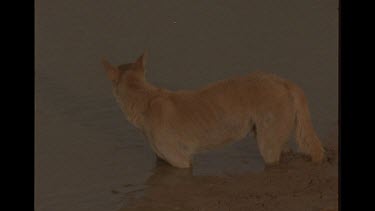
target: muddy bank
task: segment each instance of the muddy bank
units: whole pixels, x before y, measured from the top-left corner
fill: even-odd
[[[131,210],[286,210],[290,211],[311,210],[322,210],[320,211],[338,210],[338,146],[336,142],[325,143],[327,152],[327,160],[321,165],[316,165],[309,162],[307,158],[294,152],[283,154],[282,161],[279,166],[267,167],[261,172],[256,173],[250,172],[239,175],[209,176],[192,176],[192,170],[186,170],[176,169],[163,162],[158,162],[154,175],[150,177],[146,183],[147,187],[141,197],[137,197],[137,192],[125,194],[124,197],[128,197],[128,205],[120,210],[122,211]]]

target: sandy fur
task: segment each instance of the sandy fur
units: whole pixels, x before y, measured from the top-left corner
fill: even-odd
[[[254,135],[257,141],[260,152],[266,164],[275,164],[279,162],[280,156],[292,132],[296,130],[296,140],[301,152],[310,156],[315,163],[323,160],[324,153],[321,143],[315,132],[311,122],[307,101],[301,89],[291,82],[274,75],[261,72],[254,72],[247,75],[217,82],[200,89],[192,91],[171,91],[155,87],[145,80],[145,55],[143,54],[136,62],[115,68],[103,59],[103,64],[113,85],[113,91],[116,98],[127,119],[144,133],[157,156],[176,167],[187,168],[191,166],[192,157],[195,153],[241,139],[250,133]]]

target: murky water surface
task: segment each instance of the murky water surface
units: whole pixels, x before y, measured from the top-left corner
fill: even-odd
[[[337,124],[338,81],[337,60],[338,1],[292,1],[286,2],[268,1],[151,1],[146,3],[139,1],[77,1],[37,0],[35,8],[36,16],[36,43],[35,132],[35,206],[37,211],[94,210],[117,210],[125,206],[130,197],[142,197],[142,192],[154,183],[177,180],[184,172],[159,164],[144,138],[126,121],[112,96],[110,85],[99,62],[104,55],[114,64],[126,63],[135,59],[146,47],[150,50],[147,68],[147,78],[151,83],[174,90],[196,88],[217,80],[259,69],[270,71],[294,81],[304,89],[309,99],[314,124],[319,134],[323,137]],[[254,140],[249,137],[241,141],[220,149],[197,155],[194,159],[194,168],[189,172],[189,176],[239,174],[250,171],[255,172],[262,171],[263,164]]]

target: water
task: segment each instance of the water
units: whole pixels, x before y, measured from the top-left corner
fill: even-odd
[[[309,100],[313,121],[319,135],[324,138],[337,124],[338,112],[338,18],[337,1],[290,1],[286,4],[278,1],[154,1],[146,3],[134,0],[122,1],[77,1],[37,0],[35,4],[36,20],[35,54],[36,58],[35,117],[35,210],[117,210],[125,206],[132,197],[142,197],[142,191],[150,187],[150,182],[171,180],[184,171],[177,171],[159,164],[144,138],[125,120],[112,95],[110,84],[100,64],[100,57],[105,56],[114,64],[126,63],[136,59],[146,47],[149,51],[149,58],[147,66],[147,79],[153,84],[174,90],[197,88],[214,81],[260,69],[275,73],[296,82],[304,89]],[[187,176],[239,174],[250,171],[262,171],[263,164],[254,140],[249,137],[244,140],[224,148],[197,155],[194,159],[194,167]]]

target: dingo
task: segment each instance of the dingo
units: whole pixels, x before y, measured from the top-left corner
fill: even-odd
[[[296,141],[301,152],[310,156],[313,162],[322,162],[324,155],[324,151],[320,141],[312,125],[306,98],[302,90],[296,85],[289,81],[271,74],[256,72],[244,76],[217,82],[195,91],[171,91],[153,86],[145,80],[145,52],[135,62],[114,67],[106,59],[101,60],[112,84],[114,95],[129,122],[142,131],[148,139],[152,148],[158,157],[168,162],[174,167],[187,168],[191,166],[192,157],[197,151],[209,149],[216,146],[244,138],[247,134],[252,133],[257,141],[260,152],[266,164],[275,164],[279,162],[281,153],[286,145],[291,132],[296,128]]]

